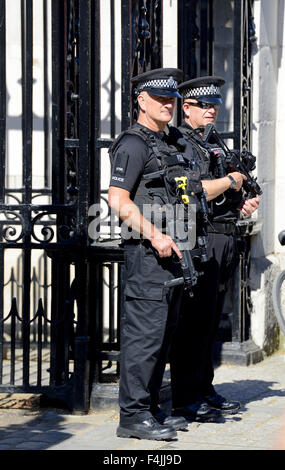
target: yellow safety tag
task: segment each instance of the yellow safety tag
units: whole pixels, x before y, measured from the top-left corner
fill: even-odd
[[[179,177],[175,177],[175,181],[179,183],[180,182],[180,184],[178,186],[178,188],[186,189],[187,185],[187,178],[186,176],[183,176]]]
[[[181,197],[184,204],[189,204],[190,202],[189,196],[187,195],[182,195]]]
[[[186,191],[187,185],[187,176],[182,176],[180,177],[175,177],[175,181],[179,184],[177,185],[178,189],[183,190],[181,191]],[[190,202],[189,196],[188,195],[184,193],[185,194],[181,194],[181,198],[184,204],[189,204]]]

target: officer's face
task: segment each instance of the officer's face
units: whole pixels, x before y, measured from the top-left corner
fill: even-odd
[[[142,123],[151,129],[155,131],[163,130],[165,126],[172,118],[174,110],[175,103],[176,97],[163,97],[154,95],[143,90],[138,97],[138,102],[141,112],[138,121]]]
[[[207,108],[203,108],[194,105],[199,102],[194,99],[187,99],[183,104],[183,109],[185,117],[186,122],[191,125],[191,127],[195,129],[201,127],[205,127],[207,124],[216,122],[218,115],[218,107],[213,105]]]

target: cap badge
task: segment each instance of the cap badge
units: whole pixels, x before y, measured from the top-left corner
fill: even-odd
[[[212,84],[210,87],[210,91],[209,89],[210,93],[211,94],[215,94],[216,92],[216,87]]]
[[[170,76],[167,82],[167,86],[170,86],[168,87],[173,88],[176,84],[176,83],[173,78],[174,77]]]

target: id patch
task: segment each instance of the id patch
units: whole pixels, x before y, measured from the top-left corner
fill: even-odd
[[[115,159],[114,166],[113,175],[121,177],[123,177],[125,176],[128,164],[129,155],[123,152],[123,153],[118,152]]]

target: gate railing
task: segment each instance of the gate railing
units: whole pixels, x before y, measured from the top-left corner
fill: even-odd
[[[10,186],[7,170],[7,155],[11,156],[11,143],[7,151],[7,126],[14,122],[12,118],[7,121],[6,97],[8,93],[5,80],[0,81],[0,263],[0,391],[28,391],[41,393],[61,400],[74,410],[88,410],[91,389],[96,383],[104,380],[104,371],[115,361],[117,374],[119,369],[120,329],[120,317],[122,294],[122,253],[119,247],[91,237],[88,230],[92,216],[91,207],[101,202],[106,190],[102,181],[103,170],[107,169],[106,150],[119,131],[117,123],[121,120],[121,129],[128,127],[136,113],[135,109],[130,111],[130,76],[161,64],[161,17],[162,2],[146,0],[122,0],[118,19],[117,2],[109,0],[110,22],[110,79],[107,86],[110,100],[109,132],[102,128],[102,111],[101,106],[103,54],[101,44],[101,8],[107,6],[98,0],[42,0],[40,7],[31,0],[21,0],[15,19],[19,18],[21,53],[21,71],[19,79],[22,96],[21,132],[22,136],[22,154],[18,159],[21,163],[21,184]],[[35,114],[33,101],[35,81],[33,70],[35,55],[33,32],[36,8],[41,8],[42,28],[42,61],[43,118]],[[11,17],[10,3],[0,0],[0,56],[1,74],[5,76],[6,64],[6,27]],[[40,157],[43,170],[43,188],[35,187],[33,177],[35,165]],[[35,268],[42,258],[46,264],[39,296],[34,293],[40,274]],[[121,62],[118,61],[115,39],[118,23],[122,27]],[[43,131],[43,149],[36,148],[34,132],[38,129]],[[120,68],[121,106],[118,111],[116,96],[118,71],[116,67]],[[6,295],[10,286],[9,301]]]

